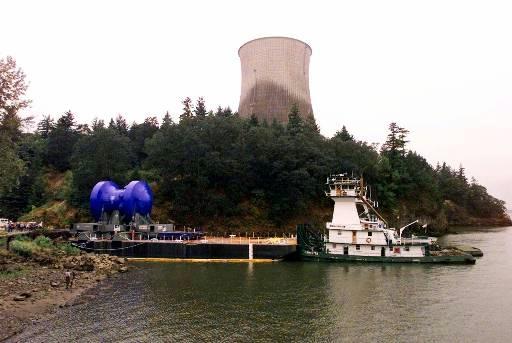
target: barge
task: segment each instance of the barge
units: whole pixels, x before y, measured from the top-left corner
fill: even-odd
[[[74,244],[81,249],[87,252],[105,253],[122,257],[132,258],[153,259],[176,259],[187,260],[192,259],[205,260],[258,260],[279,261],[288,258],[292,258],[296,252],[296,246],[293,242],[277,243],[266,242],[254,243],[243,242],[239,243],[206,242],[199,240],[178,242],[180,241],[153,240],[133,240],[91,240],[89,241],[78,241]]]
[[[277,261],[294,256],[296,249],[296,240],[268,238],[244,238],[232,236],[222,239],[208,238],[199,230],[186,229],[181,231],[176,229],[175,223],[162,223],[154,222],[150,217],[153,201],[153,194],[149,185],[144,181],[132,181],[123,188],[111,181],[100,181],[93,188],[90,195],[91,216],[96,220],[90,223],[76,223],[72,225],[71,232],[75,237],[73,244],[80,249],[87,252],[108,254],[131,258],[151,259],[210,260],[246,260],[251,261],[260,260]]]

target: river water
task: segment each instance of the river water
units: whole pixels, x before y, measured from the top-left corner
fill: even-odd
[[[367,342],[371,341],[432,342],[512,342],[512,227],[463,232],[446,236],[441,239],[442,243],[463,243],[481,248],[485,255],[477,260],[476,265],[399,265],[298,262],[262,263],[136,263],[141,268],[116,278],[89,303],[64,309],[29,328],[13,340],[24,342],[265,342]]]

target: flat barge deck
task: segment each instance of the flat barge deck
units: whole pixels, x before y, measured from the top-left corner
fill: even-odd
[[[160,241],[142,240],[126,240],[122,241],[102,240],[78,241],[74,242],[79,248],[87,252],[104,253],[117,256],[130,258],[153,259],[178,259],[186,261],[195,259],[210,260],[280,260],[293,257],[296,252],[296,244],[290,242],[278,243],[266,242],[254,243],[230,241],[228,238],[227,242],[207,242],[199,240],[182,242],[161,240]]]
[[[483,253],[481,249],[472,246],[464,245],[454,245],[453,248],[457,249],[463,252],[471,255],[474,257],[483,257],[484,254]]]

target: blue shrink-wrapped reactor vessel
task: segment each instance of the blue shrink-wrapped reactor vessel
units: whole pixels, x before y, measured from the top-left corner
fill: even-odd
[[[99,222],[104,214],[111,215],[114,211],[118,211],[124,222],[128,222],[132,221],[136,214],[145,217],[149,217],[152,208],[153,200],[153,194],[149,185],[144,181],[132,181],[122,189],[115,183],[111,181],[101,181],[96,184],[93,189],[90,196],[91,215]]]

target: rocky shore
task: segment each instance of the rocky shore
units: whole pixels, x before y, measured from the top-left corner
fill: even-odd
[[[19,333],[28,325],[32,324],[45,315],[60,308],[84,303],[93,296],[86,291],[95,287],[109,277],[114,277],[119,273],[127,272],[129,269],[124,258],[105,255],[82,254],[75,256],[64,256],[57,258],[50,258],[45,261],[36,261],[18,256],[2,250],[0,255],[0,319],[2,330],[0,330],[0,341],[5,340]],[[66,289],[65,272],[69,270],[76,273],[72,288]]]

